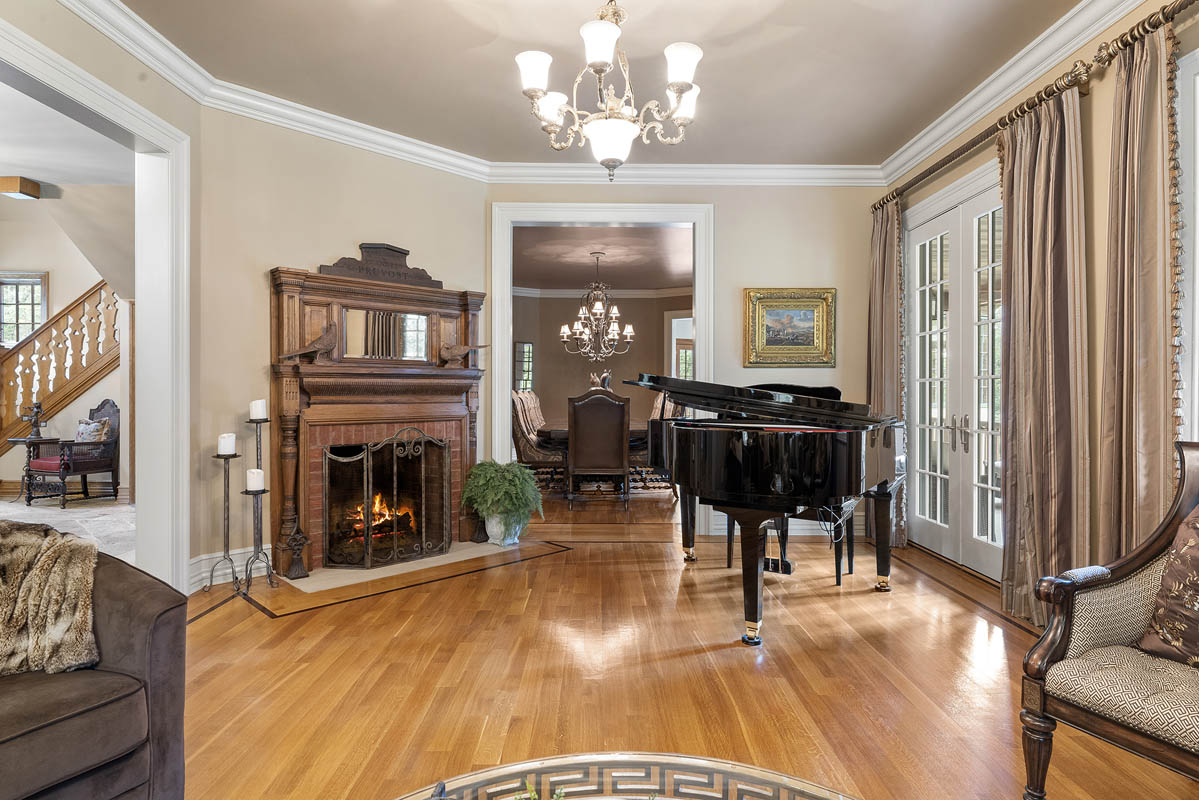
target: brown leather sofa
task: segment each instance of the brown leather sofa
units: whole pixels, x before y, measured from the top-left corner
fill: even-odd
[[[184,697],[186,598],[173,588],[118,559],[99,554],[93,592],[94,629],[101,658],[96,668],[57,674],[32,672],[0,677],[0,799],[25,798],[64,800],[176,800],[184,795],[183,713]]]

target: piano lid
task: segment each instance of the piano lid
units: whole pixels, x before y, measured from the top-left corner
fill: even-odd
[[[666,377],[642,373],[638,380],[625,380],[625,384],[638,386],[654,391],[666,393],[672,401],[685,407],[747,419],[772,420],[806,423],[846,429],[863,430],[893,424],[897,421],[895,417],[880,417],[872,414],[870,408],[866,405],[773,390],[757,389]]]

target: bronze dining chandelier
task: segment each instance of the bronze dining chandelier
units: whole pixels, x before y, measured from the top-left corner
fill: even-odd
[[[606,254],[601,251],[590,252],[596,263],[596,279],[588,286],[573,325],[563,324],[560,330],[560,337],[566,351],[571,354],[578,354],[588,358],[591,362],[601,361],[611,356],[627,353],[636,333],[631,324],[625,324],[622,334],[619,322],[620,314],[618,306],[612,302],[608,294],[609,286],[599,281],[600,259]]]
[[[674,145],[684,141],[687,126],[693,121],[700,87],[693,83],[694,73],[703,53],[698,46],[685,42],[670,43],[664,50],[667,63],[667,109],[656,100],[648,101],[638,112],[630,79],[628,61],[624,51],[616,45],[628,12],[612,0],[597,10],[597,19],[584,23],[580,29],[585,51],[586,64],[576,77],[569,100],[564,93],[547,91],[551,55],[541,51],[523,51],[515,57],[520,71],[523,93],[530,100],[532,114],[538,119],[554,150],[565,150],[575,143],[590,142],[592,155],[608,171],[609,181],[614,180],[614,170],[627,160],[633,142],[638,136],[648,145],[652,134],[662,144]],[[589,72],[594,76],[597,95],[595,111],[588,112],[579,105],[578,93],[580,85]],[[604,85],[605,77],[616,63],[624,80],[624,91],[619,97],[613,84]],[[667,135],[663,125],[668,122],[674,126],[673,135]]]

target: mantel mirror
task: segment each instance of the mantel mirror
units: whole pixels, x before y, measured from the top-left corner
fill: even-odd
[[[344,333],[343,354],[345,358],[428,361],[428,314],[362,309],[345,309],[343,313],[343,329]]]

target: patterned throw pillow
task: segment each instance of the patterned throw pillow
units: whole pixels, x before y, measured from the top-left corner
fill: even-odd
[[[98,420],[79,420],[77,431],[75,438],[75,442],[101,442],[106,440],[108,436],[110,425],[110,420],[106,418]]]
[[[1199,507],[1180,524],[1168,555],[1149,628],[1142,637],[1139,646],[1145,652],[1199,668]]]

